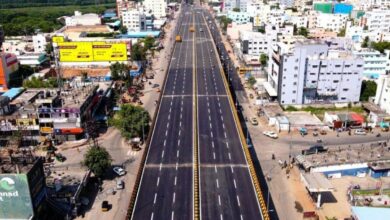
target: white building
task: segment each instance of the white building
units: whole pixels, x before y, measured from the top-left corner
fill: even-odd
[[[46,42],[46,37],[42,34],[39,34],[32,36],[34,51],[36,53],[40,53],[45,52],[47,41]]]
[[[377,81],[377,87],[375,99],[375,104],[376,104],[383,110],[387,113],[390,114],[390,76],[388,75],[382,75]]]
[[[389,32],[390,30],[390,10],[382,10],[378,9],[380,10],[367,11],[363,17],[362,20],[361,24],[366,27],[368,31],[374,31]]]
[[[334,14],[318,13],[316,17],[316,24],[315,24],[317,28],[322,28],[332,30],[332,31],[339,32],[341,29],[346,27],[346,23],[348,19],[348,15],[344,14]]]
[[[167,3],[165,0],[144,0],[143,3],[144,6],[147,12],[152,14],[157,18],[159,19],[160,18],[166,17]]]
[[[297,15],[292,15],[290,18],[290,22],[298,28],[302,27],[306,28],[308,27],[308,23],[309,21],[307,16]]]
[[[386,50],[384,54],[382,54],[378,51],[372,49],[362,48],[363,49],[357,51],[353,51],[353,54],[362,58],[363,58],[364,62],[364,69],[363,74],[364,76],[369,78],[376,79],[380,77],[381,75],[385,75],[389,69],[390,60],[389,59],[390,51]]]
[[[240,31],[240,36],[239,38],[241,46],[241,52],[243,55],[260,56],[260,54],[265,53],[263,54],[268,54],[268,40],[267,35],[259,32],[247,31]]]
[[[75,11],[74,16],[70,17],[65,17],[65,25],[68,26],[79,26],[96,25],[100,25],[101,23],[101,18],[96,14],[91,14],[93,13],[81,15],[83,14],[82,13],[78,11]]]
[[[145,29],[145,22],[146,18],[145,13],[141,10],[133,8],[134,9],[123,10],[121,14],[122,14],[122,24],[127,28],[128,32],[138,32]]]
[[[228,11],[227,16],[228,18],[232,19],[232,21],[237,23],[238,24],[242,24],[249,23],[251,18],[247,13],[241,12]]]
[[[355,102],[359,101],[364,60],[352,55],[349,51],[343,50],[336,50],[330,49],[326,43],[305,40],[303,41],[298,41],[293,45],[285,45],[279,42],[272,50],[270,60],[268,76],[268,81],[264,86],[270,96],[276,96],[280,104],[285,105],[295,105],[319,103],[334,103]]]

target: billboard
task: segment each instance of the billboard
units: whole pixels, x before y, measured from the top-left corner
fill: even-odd
[[[33,216],[33,211],[27,178],[26,174],[0,174],[0,219],[31,219]]]
[[[52,42],[55,43],[63,43],[64,41],[64,37],[62,36],[53,36],[52,38]]]
[[[96,42],[64,42],[62,43],[58,43],[59,53],[61,62],[92,62],[115,61],[127,61],[127,43],[118,43]]]

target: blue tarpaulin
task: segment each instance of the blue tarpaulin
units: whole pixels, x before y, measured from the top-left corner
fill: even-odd
[[[24,89],[20,87],[21,88],[12,88],[3,94],[2,96],[6,96],[7,97],[11,100],[13,100],[14,99],[24,91]]]

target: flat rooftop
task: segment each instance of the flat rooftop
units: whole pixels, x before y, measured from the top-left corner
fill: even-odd
[[[308,112],[298,111],[300,112],[285,112],[284,114],[288,119],[291,125],[294,126],[303,126],[301,127],[308,126],[323,126],[324,124],[314,115]]]

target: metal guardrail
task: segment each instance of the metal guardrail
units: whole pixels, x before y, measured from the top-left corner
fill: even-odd
[[[228,85],[226,75],[222,67],[222,66],[221,62],[218,62],[221,71],[220,71],[224,84],[226,92],[227,90],[229,103],[232,110],[235,123],[238,129],[239,134],[243,148],[244,153],[248,164],[248,166],[250,173],[255,189],[258,201],[259,202],[262,214],[264,220],[268,220],[270,219],[269,214],[267,210],[267,206],[262,194],[261,186],[257,177],[253,162],[248,148],[241,124],[239,123],[239,119],[237,111],[234,104],[231,92]],[[214,37],[212,35],[206,20],[205,19],[203,13],[202,15],[203,19],[207,25],[207,28],[209,32],[213,39],[213,45],[215,50],[217,51],[217,49],[215,45]]]
[[[132,194],[130,200],[126,217],[126,219],[131,219],[134,209],[135,203],[137,196],[140,184],[146,161],[146,160],[150,145],[152,136],[152,133],[154,129],[150,129],[148,133],[148,137],[145,143],[145,150],[143,154],[137,174],[137,176],[134,185]],[[165,91],[166,81],[167,81],[169,68],[171,62],[171,58],[165,71],[165,74],[163,84],[163,89],[162,87],[161,92],[159,95],[159,99],[157,100],[161,100],[163,95],[163,91]],[[153,117],[152,124],[151,128],[154,128],[156,124],[157,120],[157,115],[159,111],[161,105],[157,105]],[[174,49],[176,46],[176,41],[174,40],[174,36],[172,36],[170,41],[173,41],[173,45],[170,52],[170,56],[172,56]],[[180,26],[181,26],[181,22],[182,12],[181,10],[177,18],[181,21],[178,20],[176,25],[178,26],[180,21]],[[175,27],[174,33],[178,33],[178,29],[177,31]]]

